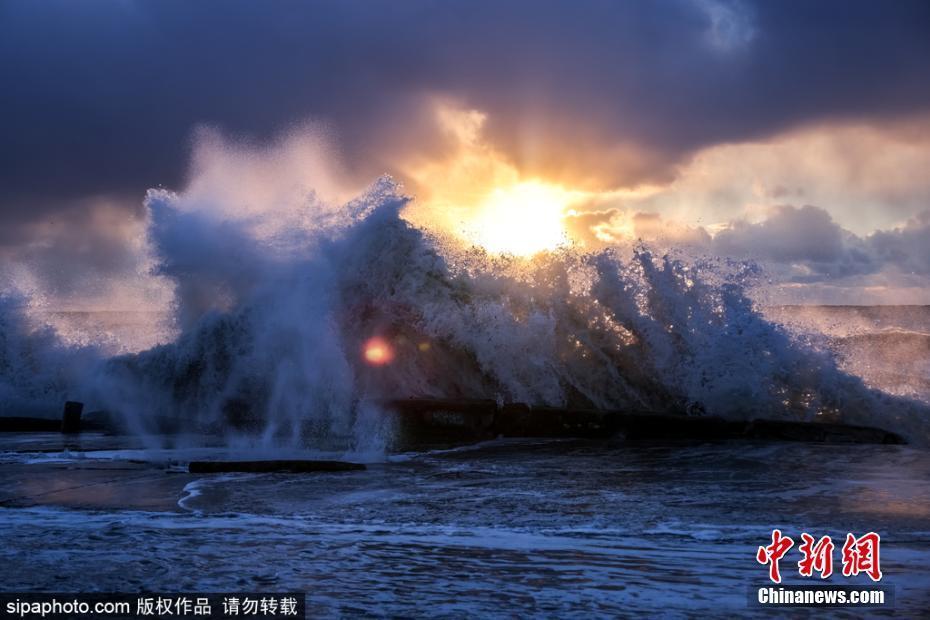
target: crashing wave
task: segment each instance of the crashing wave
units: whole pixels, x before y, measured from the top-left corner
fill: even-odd
[[[841,371],[831,350],[801,339],[761,316],[745,292],[756,273],[753,265],[716,260],[684,261],[638,246],[626,257],[615,249],[590,254],[564,248],[528,259],[492,256],[414,227],[400,215],[408,200],[389,178],[383,178],[361,197],[335,210],[309,196],[299,218],[279,226],[189,204],[184,196],[157,190],[148,194],[149,238],[161,274],[174,281],[181,332],[176,341],[144,352],[87,362],[91,349],[57,363],[63,369],[79,360],[82,376],[51,372],[61,384],[42,379],[60,399],[69,386],[97,406],[122,413],[129,426],[141,432],[242,432],[270,440],[307,444],[350,442],[362,404],[381,397],[466,397],[583,408],[671,410],[745,418],[827,419],[882,426],[920,440],[926,437],[927,407],[921,402],[894,397],[868,387],[858,377]],[[368,365],[362,353],[366,341],[374,336],[386,340],[396,351],[391,364]],[[0,362],[11,368],[22,355],[19,325],[5,325]],[[4,399],[32,397],[21,378],[3,383]],[[48,334],[37,334],[36,351],[53,351]],[[41,355],[31,362],[35,367],[56,367]]]

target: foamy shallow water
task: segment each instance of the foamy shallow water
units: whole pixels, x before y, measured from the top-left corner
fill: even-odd
[[[309,609],[322,616],[385,615],[560,617],[748,612],[747,589],[765,584],[766,570],[753,559],[757,545],[765,544],[774,526],[797,538],[802,531],[842,538],[847,531],[881,533],[883,584],[895,586],[895,612],[913,616],[928,608],[930,593],[930,453],[897,446],[835,446],[751,444],[664,445],[510,441],[489,443],[475,448],[402,455],[359,472],[314,475],[246,474],[195,476],[180,472],[185,451],[162,451],[149,464],[112,451],[70,460],[52,452],[6,459],[2,473],[4,546],[0,552],[0,578],[6,590],[139,591],[299,590],[307,592]],[[29,488],[23,481],[45,475],[56,484]],[[833,576],[831,583],[846,585],[868,581]],[[785,560],[782,573],[792,575],[793,561]]]

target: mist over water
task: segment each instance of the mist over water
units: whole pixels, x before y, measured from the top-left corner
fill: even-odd
[[[153,189],[147,196],[146,241],[157,276],[174,287],[173,319],[156,339],[165,343],[130,354],[109,342],[70,343],[29,317],[28,300],[9,293],[0,298],[0,408],[5,416],[30,411],[56,411],[68,397],[118,414],[130,430],[143,434],[208,433],[234,441],[245,437],[262,444],[365,450],[389,440],[372,400],[413,396],[489,398],[502,402],[611,409],[672,410],[728,416],[840,421],[884,427],[922,444],[928,438],[928,408],[919,391],[882,391],[865,383],[830,340],[766,319],[747,294],[759,278],[758,267],[721,258],[678,259],[641,245],[589,253],[567,247],[528,258],[494,256],[430,227],[413,225],[402,216],[410,199],[386,176],[346,203],[331,182],[318,194],[309,181],[275,177],[267,166],[230,165],[230,158],[201,157],[191,184],[181,193]],[[372,337],[389,343],[394,356],[390,364],[368,364],[362,351]]]

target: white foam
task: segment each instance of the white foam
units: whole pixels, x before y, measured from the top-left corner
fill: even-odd
[[[21,307],[8,299],[0,306],[5,338],[0,344],[0,367],[19,369],[0,375],[0,398],[5,410],[28,403],[56,403],[79,396],[91,407],[117,411],[135,434],[196,433],[224,437],[228,446],[303,447],[370,460],[381,460],[394,432],[380,425],[371,398],[407,396],[463,396],[536,404],[610,408],[695,408],[722,416],[841,420],[884,427],[925,442],[930,428],[926,403],[887,395],[840,369],[833,353],[818,342],[798,338],[757,313],[745,290],[758,274],[753,266],[712,259],[683,262],[640,247],[627,257],[610,250],[588,255],[565,249],[531,260],[498,258],[436,238],[410,226],[401,215],[407,200],[386,177],[357,199],[339,207],[300,193],[292,205],[252,206],[241,215],[228,201],[237,193],[234,185],[213,196],[203,189],[182,193],[150,191],[148,239],[161,274],[176,282],[178,319],[184,329],[175,342],[137,354],[108,358],[92,348],[65,348],[48,332],[30,332],[18,318]],[[392,364],[374,367],[363,362],[362,344],[373,335],[388,339],[397,351]]]

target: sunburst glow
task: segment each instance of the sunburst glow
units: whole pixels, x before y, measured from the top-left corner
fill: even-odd
[[[511,254],[521,256],[530,256],[541,251],[553,249],[564,243],[567,238],[563,222],[566,208],[571,198],[570,193],[562,188],[537,181],[530,181],[493,190],[481,205],[469,228],[469,236],[476,242],[491,252]]]

